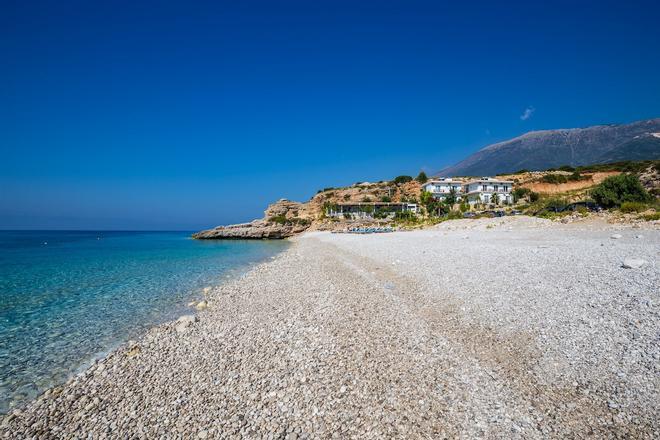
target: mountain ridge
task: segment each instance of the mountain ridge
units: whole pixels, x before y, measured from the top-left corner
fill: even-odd
[[[510,139],[486,146],[456,164],[442,169],[433,175],[451,176],[466,175],[491,175],[516,171],[521,169],[542,170],[563,165],[575,166],[610,162],[620,160],[660,159],[660,117],[624,124],[604,124],[580,128],[568,128],[531,131]]]

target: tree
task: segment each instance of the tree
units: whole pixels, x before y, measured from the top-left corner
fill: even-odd
[[[457,197],[455,189],[452,187],[448,196],[445,197],[445,201],[449,206],[453,206],[456,202],[457,201]]]
[[[420,197],[421,204],[426,208],[427,213],[431,216],[435,216],[437,213],[441,205],[439,201],[433,197],[433,194],[427,191],[422,191]]]
[[[413,180],[412,176],[402,175],[394,178],[393,181],[397,185],[409,182]]]
[[[641,184],[637,177],[631,174],[622,174],[615,176],[609,177],[601,182],[591,193],[591,196],[597,203],[606,208],[618,207],[625,202],[639,202],[646,203],[653,199]]]
[[[497,194],[491,194],[490,199],[490,204],[491,202],[494,206],[498,206],[499,202],[499,198]]]
[[[427,182],[428,180],[428,178],[425,172],[424,171],[420,171],[420,172],[416,178],[417,181],[421,184],[423,184]]]

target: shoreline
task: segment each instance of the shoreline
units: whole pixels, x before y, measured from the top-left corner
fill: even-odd
[[[526,219],[446,222],[430,229],[371,236],[311,232],[291,239],[289,248],[209,292],[209,309],[197,313],[198,320],[178,332],[174,321],[150,328],[142,336],[119,347],[62,386],[51,389],[21,410],[0,419],[0,434],[24,438],[37,434],[66,437],[75,425],[85,432],[116,436],[139,432],[149,436],[168,434],[214,438],[234,434],[308,437],[356,436],[491,435],[537,438],[587,433],[643,435],[657,431],[658,404],[638,400],[657,396],[658,380],[628,362],[626,350],[634,349],[657,360],[658,347],[648,344],[657,325],[657,297],[633,303],[636,320],[651,320],[632,332],[618,325],[613,330],[614,349],[579,318],[590,323],[594,311],[617,321],[627,308],[611,310],[603,295],[622,302],[616,286],[632,284],[633,298],[647,296],[660,277],[652,248],[660,242],[658,229],[641,229],[646,238],[634,238],[635,229],[613,225],[560,225]],[[484,279],[474,273],[469,278],[452,251],[482,261],[508,254],[505,246],[511,246],[511,258],[518,261],[517,251],[547,272],[518,268],[534,282],[520,281],[525,287],[556,295],[554,306],[577,318],[565,321],[550,308],[540,311],[521,286],[510,283],[510,267],[484,268]],[[574,255],[561,248],[573,242],[595,259],[592,263],[578,252],[568,264],[583,264],[598,292],[567,284],[571,295],[556,288],[569,268],[548,266],[558,256]],[[608,387],[599,358],[623,364],[615,377],[637,391],[636,396],[605,396]],[[642,255],[649,263],[635,272],[612,266],[622,249]],[[578,348],[591,345],[597,348],[594,359],[585,359]],[[620,241],[608,238],[613,229],[625,235]],[[560,335],[560,324],[575,331]],[[597,275],[607,275],[604,286]]]
[[[5,283],[2,334],[4,341],[0,362],[0,417],[22,408],[47,391],[84,372],[98,360],[104,358],[130,340],[138,338],[154,326],[168,322],[194,310],[194,306],[203,300],[205,287],[224,283],[229,278],[239,276],[287,247],[287,243],[196,243],[183,233],[106,233],[102,241],[97,240],[98,233],[76,232],[53,233],[22,233],[17,242],[16,259],[11,263],[7,258],[2,272]],[[40,246],[36,253],[31,250],[29,243],[46,239],[51,246]],[[86,255],[85,262],[80,262],[82,253]],[[64,253],[62,258],[51,258]]]

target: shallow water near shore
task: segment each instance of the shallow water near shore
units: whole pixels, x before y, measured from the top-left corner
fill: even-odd
[[[239,275],[255,264],[268,259],[288,247],[286,241],[192,241],[188,232],[138,232],[0,231],[0,415],[29,401],[48,388],[65,381],[70,375],[123,342],[138,335],[146,329],[190,311],[186,304],[193,298],[202,298],[202,288]]]

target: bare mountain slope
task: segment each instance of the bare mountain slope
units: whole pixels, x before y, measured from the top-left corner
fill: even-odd
[[[521,169],[542,170],[563,165],[573,166],[627,160],[660,159],[660,118],[656,118],[622,125],[602,125],[583,128],[548,130],[530,132],[510,140],[490,145],[478,151],[457,164],[441,170],[438,174],[446,176],[473,175],[492,175],[500,173],[514,172]]]

